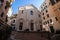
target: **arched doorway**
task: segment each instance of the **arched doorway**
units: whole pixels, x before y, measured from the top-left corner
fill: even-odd
[[[33,20],[31,20],[30,24],[30,28],[32,32],[34,29],[34,25]]]
[[[23,26],[23,22],[20,22],[19,29],[20,30],[22,30]]]
[[[23,20],[24,22],[23,18],[20,18],[19,29],[20,30],[24,29],[23,28]]]

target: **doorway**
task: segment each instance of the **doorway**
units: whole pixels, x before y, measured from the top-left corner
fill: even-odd
[[[54,29],[53,26],[50,26],[50,29],[51,33],[54,33]]]
[[[42,25],[40,25],[40,31],[42,31]]]
[[[20,22],[19,29],[20,30],[22,30],[23,26],[23,22]]]
[[[34,27],[34,23],[31,23],[31,31],[33,31]]]

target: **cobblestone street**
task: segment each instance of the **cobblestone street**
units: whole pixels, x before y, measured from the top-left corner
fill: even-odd
[[[26,32],[19,32],[13,31],[11,37],[12,40],[48,40],[48,35],[46,33],[42,33],[42,34],[39,32],[40,33],[36,32],[28,32],[30,33]]]

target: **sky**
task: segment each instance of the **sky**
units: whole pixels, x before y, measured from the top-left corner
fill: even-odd
[[[12,5],[13,13],[13,14],[17,13],[18,9],[18,7],[23,6],[30,4],[32,4],[36,7],[39,8],[41,5],[45,0],[15,0]]]

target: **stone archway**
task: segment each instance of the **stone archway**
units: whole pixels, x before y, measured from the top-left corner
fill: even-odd
[[[23,18],[21,18],[19,24],[19,30],[23,30],[23,26],[24,22]]]
[[[30,30],[33,31],[34,29],[34,23],[32,19],[30,22]]]

